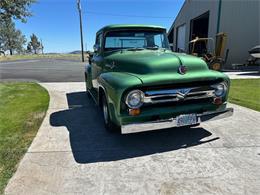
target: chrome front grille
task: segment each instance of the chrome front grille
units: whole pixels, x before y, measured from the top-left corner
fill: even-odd
[[[214,91],[214,89],[210,87],[204,88],[206,87],[192,87],[190,88],[170,89],[145,91],[144,103],[147,104],[167,103],[172,102],[176,102],[190,100],[197,100],[202,99],[200,100],[211,98],[215,96]]]

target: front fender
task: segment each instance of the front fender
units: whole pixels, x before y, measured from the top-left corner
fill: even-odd
[[[107,97],[111,120],[116,124],[121,125],[121,122],[119,117],[120,115],[120,109],[122,97],[124,91],[131,87],[136,86],[141,86],[142,84],[141,80],[137,77],[131,74],[122,72],[108,72],[106,73],[102,73],[98,78],[98,82],[100,86],[99,88],[102,88],[105,92],[106,97]]]

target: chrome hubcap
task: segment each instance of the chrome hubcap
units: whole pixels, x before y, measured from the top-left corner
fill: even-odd
[[[106,102],[103,102],[103,114],[104,120],[107,125],[108,122],[108,110]]]

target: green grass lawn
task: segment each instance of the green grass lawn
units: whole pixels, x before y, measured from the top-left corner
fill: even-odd
[[[231,86],[229,94],[229,102],[237,104],[245,107],[250,108],[257,111],[260,111],[260,79],[238,79],[236,80],[231,80]]]
[[[3,61],[13,61],[17,60],[34,59],[50,58],[53,59],[61,59],[74,60],[81,61],[81,54],[33,54],[31,55],[11,55],[13,56],[8,55],[4,56],[0,56],[0,62]],[[85,60],[87,60],[88,56],[89,55],[85,54]]]
[[[39,85],[35,83],[29,83],[1,82],[0,85],[0,194],[2,194],[5,187],[8,181],[16,170],[18,162],[19,162],[27,150],[36,134],[41,124],[47,110],[49,102],[49,95],[47,91]]]

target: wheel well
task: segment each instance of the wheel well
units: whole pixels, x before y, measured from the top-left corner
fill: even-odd
[[[101,87],[99,87],[98,101],[100,107],[102,104],[102,97],[105,96],[105,92],[103,88]]]

